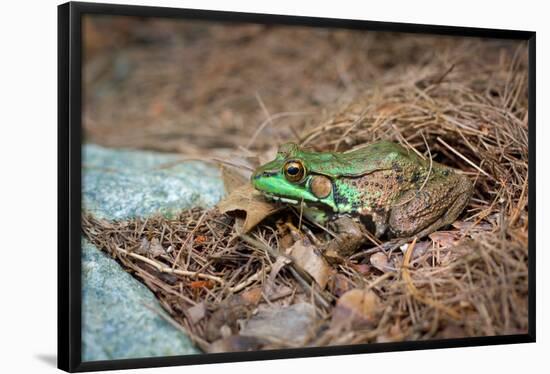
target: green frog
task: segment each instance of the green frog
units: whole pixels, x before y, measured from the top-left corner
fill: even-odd
[[[318,152],[305,150],[290,142],[280,146],[275,159],[257,168],[251,176],[252,185],[270,199],[299,207],[307,218],[321,224],[345,217],[344,222],[356,221],[377,237],[398,238],[423,237],[438,229],[455,221],[468,203],[474,189],[468,178],[449,167],[422,158],[413,151],[389,141],[379,141],[349,152]],[[345,229],[344,225],[335,224],[338,229]],[[358,232],[355,227],[347,232]]]

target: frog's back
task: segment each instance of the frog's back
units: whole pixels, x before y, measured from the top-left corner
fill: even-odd
[[[425,161],[418,157],[414,151],[407,149],[396,143],[388,141],[379,141],[349,152],[334,154],[332,161],[325,163],[324,172],[328,175],[351,176],[349,177],[358,176],[380,170],[424,166]]]

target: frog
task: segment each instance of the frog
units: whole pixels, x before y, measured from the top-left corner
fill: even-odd
[[[256,168],[250,178],[253,187],[269,200],[299,208],[306,219],[320,225],[332,222],[337,229],[353,236],[365,238],[364,229],[378,238],[400,239],[425,237],[435,231],[454,222],[466,207],[473,193],[473,186],[468,177],[457,170],[422,156],[409,148],[388,140],[381,140],[344,152],[322,152],[301,148],[297,143],[285,143],[279,146],[275,159]],[[350,222],[360,225],[361,230],[349,226]],[[351,245],[352,251],[361,245]]]

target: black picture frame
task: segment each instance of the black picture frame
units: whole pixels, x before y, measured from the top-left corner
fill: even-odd
[[[245,361],[382,352],[536,342],[535,296],[535,241],[535,185],[535,136],[536,32],[525,31],[399,23],[262,14],[156,7],[70,2],[58,6],[58,367],[64,371],[74,372]],[[81,361],[81,160],[82,134],[81,114],[82,98],[82,35],[81,24],[82,16],[88,14],[98,14],[204,20],[224,22],[251,22],[265,24],[320,26],[331,28],[360,29],[444,35],[524,40],[528,42],[529,64],[528,87],[529,101],[528,112],[529,158],[528,177],[529,181],[528,278],[528,308],[529,321],[527,334],[391,343],[378,343],[341,346],[246,352],[192,355],[86,362]]]

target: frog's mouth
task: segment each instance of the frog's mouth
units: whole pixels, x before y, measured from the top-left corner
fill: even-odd
[[[262,192],[262,195],[266,197],[268,199],[273,201],[282,202],[290,204],[297,205],[299,204],[299,201],[294,199],[286,198],[288,197],[275,196],[275,195],[264,192]]]

